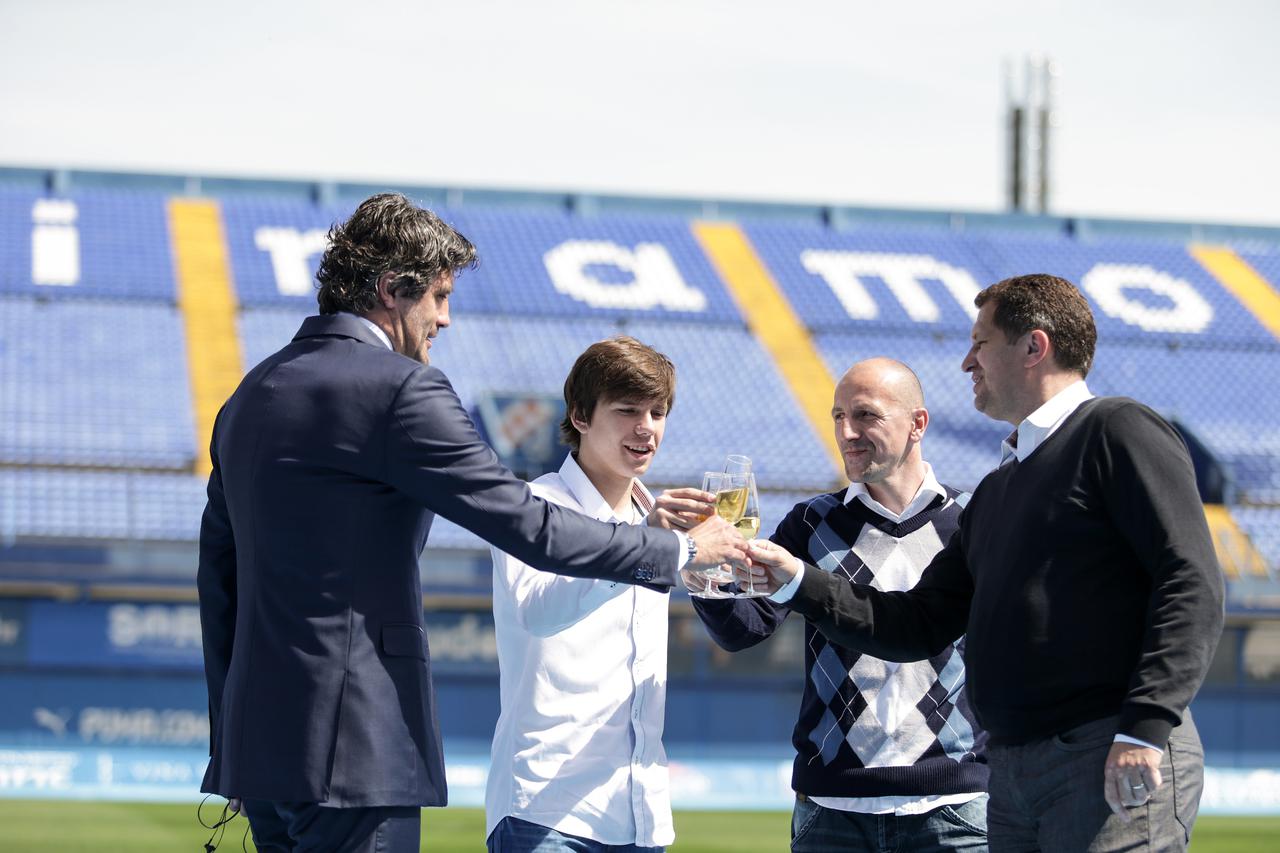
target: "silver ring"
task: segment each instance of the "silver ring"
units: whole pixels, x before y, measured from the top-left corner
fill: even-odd
[[[1144,782],[1140,782],[1135,784],[1130,782],[1130,788],[1135,791],[1146,788]]]

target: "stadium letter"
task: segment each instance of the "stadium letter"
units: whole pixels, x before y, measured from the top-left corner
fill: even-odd
[[[255,247],[269,253],[277,289],[280,294],[294,296],[308,296],[312,294],[313,267],[309,262],[310,257],[322,252],[326,245],[326,231],[322,229],[312,229],[304,231],[290,227],[259,227],[254,232]]]
[[[1094,266],[1082,279],[1081,285],[1106,314],[1150,332],[1203,332],[1213,320],[1214,310],[1207,300],[1188,282],[1159,271],[1149,266],[1103,263]],[[1131,297],[1125,291],[1146,290],[1170,305],[1154,307]]]
[[[557,291],[597,308],[649,309],[659,305],[669,310],[697,312],[705,310],[707,298],[702,291],[686,283],[666,248],[658,243],[639,243],[633,249],[608,241],[571,240],[560,244],[544,254],[544,264]],[[592,267],[612,267],[629,274],[631,280],[619,283],[605,281],[592,274]]]
[[[870,320],[879,317],[879,308],[861,280],[864,276],[882,279],[914,322],[936,322],[941,318],[938,306],[920,284],[925,280],[939,280],[971,318],[977,317],[973,299],[980,289],[968,272],[926,255],[907,255],[821,250],[805,250],[799,259],[806,270],[824,279],[851,318],[859,320]]]
[[[33,229],[32,234],[32,282],[37,285],[70,286],[77,284],[81,276],[80,245],[78,230],[75,225],[78,214],[77,204],[71,200],[39,199],[34,204],[32,210]]]

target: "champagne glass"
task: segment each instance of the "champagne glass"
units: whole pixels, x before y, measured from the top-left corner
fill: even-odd
[[[731,598],[731,593],[718,589],[719,585],[730,582],[734,579],[733,573],[722,566],[717,566],[704,570],[697,571],[696,575],[704,579],[706,589],[699,591],[691,591],[690,596],[702,598]],[[706,472],[703,477],[702,490],[716,495],[716,513],[729,520],[721,510],[721,493],[731,490],[729,475],[722,472]],[[728,507],[726,511],[731,511],[733,507]]]
[[[750,540],[758,536],[761,524],[758,491],[754,474],[748,473],[743,476],[744,488],[743,509],[735,526],[745,539]],[[765,597],[771,593],[755,589],[753,580],[749,574],[747,580],[740,583],[740,591],[734,595],[739,598]]]
[[[752,462],[750,458],[744,455],[731,454],[726,457],[726,461],[724,467],[724,473],[732,475],[742,475],[752,473]]]

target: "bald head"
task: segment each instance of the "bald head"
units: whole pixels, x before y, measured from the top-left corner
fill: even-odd
[[[916,373],[903,362],[887,357],[876,357],[857,362],[846,371],[838,386],[853,385],[878,388],[884,395],[898,404],[904,409],[909,410],[924,408],[924,395],[922,386]]]
[[[832,412],[836,441],[841,453],[847,475],[852,482],[864,484],[875,499],[896,511],[901,511],[918,489],[924,477],[925,468],[920,447],[929,420],[919,379],[908,366],[897,360],[880,357],[857,362],[845,373],[835,388]]]

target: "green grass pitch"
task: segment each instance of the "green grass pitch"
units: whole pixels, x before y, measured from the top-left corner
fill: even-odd
[[[0,849],[9,853],[57,852],[62,853],[152,853],[199,852],[210,833],[197,825],[194,805],[53,801],[0,800]],[[678,840],[670,849],[676,853],[776,853],[787,850],[789,815],[781,812],[676,812],[675,821]],[[1257,853],[1280,850],[1280,817],[1202,817],[1197,823],[1192,849],[1209,853]],[[424,811],[422,851],[446,853],[453,851],[483,851],[483,811],[479,809],[449,808]],[[242,818],[232,822],[218,849],[223,853],[239,852],[246,823]],[[214,808],[206,807],[206,819],[214,814]],[[253,851],[251,840],[245,846]]]

